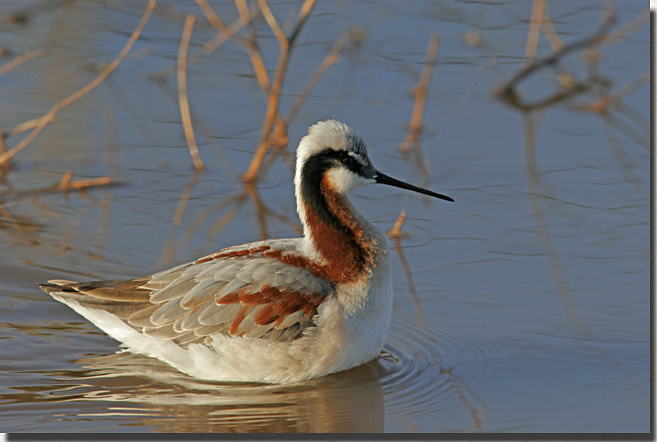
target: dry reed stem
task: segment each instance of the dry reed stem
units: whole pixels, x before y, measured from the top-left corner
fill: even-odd
[[[178,96],[183,128],[191,156],[196,170],[204,170],[204,165],[199,154],[198,147],[195,140],[192,124],[187,93],[186,78],[186,70],[187,52],[195,19],[194,15],[191,14],[186,17],[178,55],[178,87],[179,91]]]
[[[37,50],[31,51],[21,55],[21,56],[16,57],[2,66],[0,69],[0,76],[1,76],[15,68],[21,64],[28,61],[38,57],[44,54],[45,52],[42,48]]]
[[[242,37],[237,32],[243,27],[250,23],[253,18],[254,13],[249,10],[244,1],[237,0],[236,3],[240,18],[236,23],[240,23],[239,29],[235,23],[229,27],[224,24],[207,2],[206,0],[196,0],[209,22],[227,39],[232,39],[238,44],[246,49],[252,64],[256,78],[265,95],[268,93],[269,85],[269,80],[263,60],[253,40]]]
[[[545,0],[534,0],[533,2],[529,29],[526,43],[525,56],[526,61],[529,62],[536,57],[541,28],[543,23],[545,4]]]
[[[221,201],[203,210],[194,217],[190,222],[186,223],[185,233],[184,233],[186,241],[190,241],[193,235],[200,232],[202,224],[213,214],[218,212],[227,207],[234,207],[237,209],[229,209],[234,211],[240,209],[247,197],[243,191],[241,194],[236,194],[228,196]],[[207,229],[205,238],[209,241],[214,241],[222,230],[217,231],[215,235],[212,227]]]
[[[296,24],[289,38],[290,42],[293,42],[296,38],[298,34],[301,30],[308,16],[312,10],[317,0],[306,0],[303,4],[299,12],[296,22]]]
[[[235,41],[246,49],[249,56],[257,79],[266,98],[269,92],[270,82],[265,65],[259,50],[257,40],[253,18],[256,11],[260,11],[260,7],[256,8],[257,2],[253,1],[253,11],[249,10],[245,0],[233,0],[237,9],[241,19],[247,23],[245,27],[246,34],[246,38],[240,38]]]
[[[421,75],[415,90],[415,100],[411,118],[409,124],[409,133],[400,146],[400,151],[404,153],[408,152],[413,144],[417,142],[421,128],[421,124],[427,96],[427,91],[431,78],[437,55],[438,48],[440,43],[440,36],[438,32],[433,32],[429,43],[426,55],[425,62]]]
[[[242,193],[231,199],[235,199],[232,203],[234,207],[232,208],[210,226],[207,231],[206,236],[207,240],[215,240],[220,234],[237,216],[245,204],[248,196],[244,191]],[[193,230],[188,229],[188,234]]]
[[[219,30],[218,35],[210,41],[203,45],[202,49],[205,54],[211,52],[224,42],[232,38],[238,38],[237,32],[244,27],[245,23],[241,18],[239,19],[229,26],[225,25],[221,19],[216,14],[207,2],[207,0],[195,0],[212,26]]]
[[[545,3],[544,8],[543,15],[542,30],[552,49],[552,50],[557,51],[562,50],[564,44],[557,31],[551,19],[549,12],[548,5]]]
[[[199,177],[199,171],[196,171],[191,177],[189,182],[186,186],[181,197],[172,221],[172,226],[177,226],[181,223],[194,187],[195,187]]]
[[[73,190],[81,190],[88,187],[92,187],[108,185],[113,183],[113,179],[107,176],[106,177],[102,177],[90,179],[71,181],[67,183],[66,187],[60,189],[64,191]]]
[[[102,70],[100,74],[86,86],[57,103],[43,116],[34,120],[36,123],[32,132],[13,148],[6,152],[0,155],[0,165],[4,164],[30,144],[41,132],[45,128],[47,124],[54,120],[55,116],[59,111],[85,95],[96,87],[115,70],[131,49],[135,42],[139,37],[153,10],[157,0],[150,0],[139,23],[133,32],[128,41],[116,58]]]
[[[650,151],[651,147],[649,138],[648,138],[630,125],[624,122],[618,118],[612,118],[611,114],[607,113],[608,114],[602,114],[603,118],[603,121],[621,131],[627,136],[631,138],[639,145]],[[627,112],[627,109],[624,110]]]
[[[16,222],[15,219],[15,217],[9,212],[5,209],[4,205],[0,204],[0,217],[4,218],[9,221],[12,222]]]
[[[566,320],[584,337],[592,337],[593,333],[590,327],[582,318],[577,311],[570,288],[563,270],[563,265],[559,252],[553,247],[544,210],[542,204],[543,199],[551,197],[542,187],[540,181],[540,174],[537,166],[536,151],[536,137],[537,129],[534,122],[534,112],[524,112],[523,116],[524,120],[524,159],[530,199],[530,204],[538,242],[543,251],[547,255],[552,279],[558,294],[559,301]]]
[[[333,64],[337,61],[340,54],[345,45],[352,39],[353,31],[345,31],[341,36],[334,44],[320,65],[312,76],[308,81],[291,107],[284,119],[283,119],[285,126],[289,125],[303,105],[305,101],[317,84],[320,79]]]
[[[242,20],[250,19],[246,21],[247,24],[245,28],[247,36],[246,40],[256,45],[257,40],[255,31],[255,27],[252,20],[251,21],[252,14],[247,5],[245,0],[234,0],[235,5]],[[257,2],[253,1],[253,6],[257,5]],[[260,10],[259,5],[257,10]]]
[[[644,83],[650,81],[650,70],[638,78],[629,83],[614,93],[607,94],[593,102],[576,105],[575,109],[588,111],[601,114],[606,114],[609,107],[615,105],[619,102],[626,96],[633,92]]]
[[[289,42],[283,31],[278,24],[276,19],[271,11],[267,2],[267,0],[258,0],[259,7],[263,14],[263,16],[277,39],[282,48],[286,46],[290,43]]]
[[[201,49],[188,56],[187,66],[188,66],[197,62],[207,55],[214,51],[220,46],[228,40],[234,37],[240,37],[236,34],[248,24],[241,19],[238,19],[231,24],[227,26],[220,22],[224,27],[224,31],[220,32],[202,46]],[[164,80],[168,75],[177,70],[177,63],[176,63],[154,73],[152,76],[156,81],[160,82]],[[208,10],[212,11],[210,7],[206,2],[203,6],[200,2],[199,5],[204,13]],[[206,14],[206,18],[210,21],[210,20]]]
[[[176,241],[176,233],[186,211],[191,195],[201,173],[201,171],[195,170],[189,181],[186,185],[181,196],[174,214],[162,254],[162,263],[169,263],[173,260]]]
[[[557,92],[554,97],[551,97],[536,104],[530,104],[522,103],[520,96],[516,93],[516,88],[519,83],[534,72],[544,67],[556,64],[568,53],[583,49],[589,49],[598,45],[603,41],[612,25],[615,21],[615,15],[612,9],[607,8],[602,15],[600,24],[593,34],[563,46],[544,57],[533,60],[517,72],[508,80],[500,86],[495,89],[493,93],[500,98],[504,99],[507,103],[515,107],[525,110],[541,107],[561,101],[577,93],[587,89],[587,87],[579,84],[569,87]]]
[[[341,51],[348,42],[353,37],[353,31],[345,31],[341,37],[335,42],[331,49],[315,72],[308,81],[284,118],[275,125],[272,139],[275,140],[270,146],[270,148],[275,147],[281,148],[286,146],[288,141],[286,132],[289,125],[303,105],[310,94],[320,79],[326,72],[337,60]],[[266,173],[270,166],[273,164],[274,159],[271,155],[268,160],[264,163],[264,154],[258,168],[258,174]]]
[[[32,196],[50,193],[55,193],[73,191],[80,191],[90,187],[94,187],[110,185],[115,183],[112,177],[107,176],[103,177],[88,179],[76,180],[74,181],[71,179],[73,174],[71,171],[67,171],[63,175],[59,182],[53,185],[44,188],[16,191],[0,192],[0,201],[11,199],[17,199],[23,197]]]
[[[10,163],[5,163],[4,165],[0,166],[0,183],[4,183],[5,185],[7,184],[3,182],[11,170]]]
[[[204,121],[202,116],[194,111],[193,105],[190,105],[189,110],[198,132],[211,144],[215,144],[218,148],[222,147],[216,141],[212,135],[212,131]],[[222,151],[218,149],[215,153],[218,165],[227,177],[235,177],[236,175],[229,162],[225,158]],[[163,93],[178,105],[178,98],[177,85],[173,86],[162,82],[156,82],[155,84],[160,87]]]
[[[8,131],[7,136],[8,137],[14,136],[25,131],[32,129],[37,126],[38,126],[41,121],[42,116],[38,118],[26,121],[15,126],[15,127]]]
[[[208,54],[214,51],[226,41],[230,39],[238,33],[245,25],[245,24],[240,18],[225,28],[225,32],[218,33],[214,38],[204,44],[201,49],[204,54]]]
[[[278,107],[280,99],[280,94],[288,63],[290,54],[290,46],[281,47],[281,51],[277,67],[274,81],[270,88],[267,100],[268,104],[263,125],[262,134],[262,138],[266,139],[270,136],[271,130],[275,120],[278,115]]]
[[[401,228],[406,218],[406,214],[404,210],[402,210],[392,229],[387,233],[388,237],[392,238],[393,245],[404,270],[408,287],[414,302],[418,319],[418,323],[423,326],[426,322],[426,319],[419,296],[415,288],[413,280],[411,267],[406,259],[401,246],[401,238],[407,235],[401,229]]]
[[[244,0],[235,0],[235,3],[242,20],[247,20],[248,24],[246,28],[248,38],[237,41],[246,49],[251,61],[254,71],[254,73],[266,98],[269,92],[270,83],[266,68],[258,47],[256,37],[255,31],[252,20],[254,13],[249,10]]]
[[[267,108],[261,132],[261,140],[243,177],[244,182],[253,182],[257,177],[271,162],[264,161],[270,151],[287,145],[287,126],[296,115],[310,92],[327,69],[337,60],[339,53],[349,39],[350,33],[346,33],[336,42],[327,56],[306,85],[298,98],[293,104],[285,119],[282,118],[279,111],[280,95],[293,45],[317,0],[306,0],[300,8],[294,25],[288,37],[279,25],[266,0],[257,0],[262,14],[279,43],[280,53],[273,81],[269,77],[262,57],[258,49],[256,36],[252,21],[254,13],[249,10],[245,0],[235,0],[236,7],[240,15],[241,22],[246,23],[247,38],[243,37],[235,32],[231,33],[205,0],[196,0],[209,22],[219,31],[230,36],[235,42],[247,50],[257,80],[266,98]]]
[[[61,179],[58,187],[62,190],[63,190],[69,187],[68,186],[72,177],[73,173],[72,171],[69,171],[65,172]]]
[[[600,115],[605,131],[605,136],[613,157],[618,164],[625,182],[632,184],[636,192],[639,193],[642,191],[642,180],[634,172],[641,167],[633,161],[631,156],[627,153],[623,147],[624,143],[620,140],[616,131],[618,126],[612,120],[613,118],[611,114]],[[643,165],[644,170],[648,169],[650,165]]]
[[[630,22],[626,24],[616,31],[607,35],[601,42],[602,45],[607,45],[616,43],[623,40],[643,26],[650,16],[650,8],[648,7]]]
[[[5,143],[3,131],[1,123],[0,125],[0,154],[3,154],[7,152],[7,148]]]
[[[599,99],[591,103],[585,103],[576,105],[571,108],[576,110],[590,112],[598,114],[608,126],[612,126],[631,138],[639,145],[645,147],[648,151],[650,148],[650,142],[640,130],[618,118],[610,111],[613,108],[626,115],[629,120],[633,122],[636,127],[646,130],[646,128],[650,127],[650,123],[642,113],[623,103],[622,98],[632,92],[643,83],[649,81],[649,71],[642,76],[636,79],[619,90],[613,93],[606,94]]]
[[[278,213],[271,209],[267,207],[265,207],[266,214],[273,218],[277,220],[282,224],[286,225],[292,229],[299,234],[303,234],[303,228],[301,224],[297,221],[295,221],[283,215]]]
[[[406,215],[405,210],[402,210],[398,218],[395,222],[392,229],[386,235],[391,238],[400,238],[407,235],[401,229],[401,228],[406,219]]]
[[[244,182],[252,182],[256,179],[265,157],[271,148],[287,143],[286,136],[280,137],[285,132],[285,128],[280,120],[278,108],[281,90],[292,48],[297,37],[315,3],[315,0],[305,0],[298,14],[296,23],[289,37],[285,37],[269,7],[266,0],[258,0],[262,13],[280,44],[280,52],[275,77],[268,94],[267,101],[267,108],[262,130],[262,137],[249,166],[243,177]],[[274,134],[272,127],[276,121],[280,121]],[[274,135],[278,135],[278,140],[275,139]]]
[[[266,218],[266,209],[261,199],[254,182],[246,182],[244,185],[245,192],[250,198],[253,202],[258,216],[258,224],[260,229],[261,239],[265,240],[269,238],[268,236]]]
[[[254,182],[246,182],[244,185],[244,195],[248,195],[253,202],[258,215],[258,222],[261,234],[261,238],[264,240],[269,238],[267,228],[267,218],[270,217],[290,227],[301,234],[303,231],[301,225],[272,210],[264,204],[256,186]]]
[[[0,202],[0,227],[10,226],[18,232],[22,233],[26,233],[34,229],[35,225],[30,225],[12,215]]]

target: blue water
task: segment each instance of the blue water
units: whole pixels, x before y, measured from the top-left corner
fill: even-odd
[[[638,18],[647,11],[644,1],[618,3],[613,31],[621,31],[620,39],[600,46],[596,66],[588,64],[582,51],[567,56],[559,66],[589,89],[560,102],[525,114],[494,96],[492,91],[523,67],[532,2],[318,2],[299,37],[284,85],[281,108],[287,111],[341,33],[358,28],[363,40],[352,42],[319,82],[289,127],[289,158],[279,157],[258,185],[259,198],[266,207],[264,230],[255,201],[243,195],[239,175],[246,170],[258,141],[266,107],[245,50],[230,41],[188,67],[188,89],[199,151],[208,168],[195,175],[180,122],[175,67],[185,14],[196,14],[189,57],[216,35],[195,2],[160,1],[135,47],[112,75],[95,90],[63,110],[29,146],[14,158],[12,171],[0,182],[0,430],[7,432],[236,432],[649,432],[649,400],[649,83],[638,80],[649,71],[649,27]],[[236,243],[298,235],[290,158],[309,125],[328,116],[346,121],[367,140],[372,160],[381,171],[454,197],[452,204],[377,186],[360,189],[351,197],[358,210],[388,231],[404,209],[407,216],[399,250],[393,252],[395,299],[392,328],[385,356],[348,372],[292,386],[217,384],[191,379],[154,360],[118,351],[120,346],[71,310],[42,293],[36,285],[51,278],[83,279],[140,277]],[[44,114],[55,103],[84,86],[121,50],[147,3],[82,1],[45,8],[41,2],[4,1],[0,13],[0,66],[21,54],[44,47],[46,53],[0,76],[0,123],[4,131]],[[422,162],[430,173],[425,178],[412,158],[399,152],[413,108],[413,88],[421,73],[431,32],[440,32],[440,44],[423,117]],[[548,2],[550,15],[560,38],[568,44],[592,34],[599,24],[603,2]],[[118,185],[79,192],[15,193],[54,185],[68,169],[76,180],[112,174],[118,168]],[[560,88],[555,70],[547,68],[519,86],[524,99],[539,100]],[[264,60],[273,77],[279,46],[262,19],[255,24]],[[622,99],[606,115],[580,110],[609,92]],[[271,2],[275,15],[285,24],[294,18],[300,2]],[[239,17],[232,2],[209,2],[227,24]],[[552,52],[544,33],[536,49],[539,57]],[[25,135],[6,138],[9,149]],[[480,36],[481,45],[467,44],[473,36]],[[8,20],[23,13],[26,23]]]

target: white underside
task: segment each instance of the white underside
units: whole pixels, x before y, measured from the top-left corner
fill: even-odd
[[[345,370],[366,363],[379,355],[386,341],[389,328],[392,305],[392,294],[390,281],[372,278],[379,281],[368,287],[351,287],[352,290],[368,290],[365,305],[345,307],[335,295],[320,307],[316,321],[317,327],[310,328],[299,338],[290,342],[278,342],[255,338],[229,336],[221,334],[213,335],[211,344],[192,344],[184,349],[171,341],[149,336],[139,332],[108,311],[84,307],[79,302],[51,293],[55,298],[69,306],[133,352],[157,358],[193,377],[219,381],[241,381],[275,383],[291,383],[318,377]],[[376,289],[376,296],[370,296]]]

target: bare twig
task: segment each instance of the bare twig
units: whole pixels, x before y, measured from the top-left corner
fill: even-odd
[[[21,64],[28,61],[38,57],[44,54],[45,52],[42,48],[37,50],[31,51],[24,54],[13,59],[0,67],[0,76],[1,76],[15,68]]]
[[[608,111],[609,106],[615,105],[622,100],[623,97],[627,96],[650,79],[650,72],[648,71],[638,78],[624,86],[616,92],[605,95],[599,99],[591,103],[580,104],[574,107],[578,109],[604,114]]]
[[[351,37],[351,32],[346,33],[337,41],[297,98],[287,113],[286,118],[282,118],[279,109],[281,93],[291,53],[297,38],[317,0],[305,0],[300,8],[294,23],[288,36],[279,24],[266,0],[257,0],[260,11],[279,44],[280,50],[278,61],[273,76],[269,75],[259,50],[253,20],[256,12],[249,9],[245,0],[235,0],[235,4],[246,31],[246,37],[238,34],[236,30],[229,28],[217,15],[208,4],[207,0],[196,0],[207,19],[220,33],[245,48],[250,58],[255,76],[265,96],[267,107],[261,131],[261,138],[243,178],[245,182],[254,182],[258,176],[266,171],[271,162],[271,157],[265,161],[271,151],[279,152],[287,143],[287,127],[298,112],[308,95],[331,65],[335,63],[341,51]]]
[[[245,182],[244,187],[245,193],[250,197],[253,202],[256,209],[257,214],[258,218],[258,224],[260,229],[261,235],[261,239],[265,240],[269,238],[267,229],[266,216],[266,209],[264,205],[261,200],[260,196],[254,183],[252,182]]]
[[[73,181],[68,181],[65,186],[61,186],[60,182],[60,190],[66,191],[71,190],[81,190],[88,187],[102,186],[112,184],[114,180],[110,177],[106,176],[107,177],[102,177],[90,179],[81,180]]]
[[[207,230],[206,238],[211,239],[209,238],[215,239],[237,216],[246,203],[248,195],[244,192],[243,192],[232,200],[233,207],[228,211],[220,218]]]
[[[63,190],[67,189],[73,174],[72,171],[68,171],[66,172],[65,172],[60,181],[59,186],[60,189]]]
[[[0,201],[2,201],[43,194],[64,192],[71,191],[80,191],[90,187],[104,186],[114,184],[114,180],[108,176],[96,178],[79,180],[72,181],[72,175],[73,175],[71,171],[66,171],[63,175],[59,182],[53,185],[48,186],[44,188],[18,191],[14,191],[0,192]]]
[[[4,138],[2,126],[0,123],[0,154],[4,154],[7,152],[7,148],[5,143]]]
[[[338,59],[341,52],[344,47],[353,37],[355,31],[346,31],[334,44],[331,49],[315,72],[308,81],[301,92],[299,94],[288,112],[282,120],[278,122],[274,128],[274,136],[271,138],[276,141],[269,146],[282,148],[287,145],[287,137],[286,132],[289,125],[295,117],[318,82],[326,72]],[[274,157],[270,156],[268,160],[264,162],[264,154],[262,158],[262,163],[258,165],[258,173],[262,174],[266,173],[269,168],[273,163]]]
[[[555,28],[553,23],[550,17],[548,6],[546,3],[544,6],[543,14],[542,29],[545,36],[553,50],[556,51],[562,50],[564,44],[558,33]]]
[[[116,58],[102,70],[100,74],[86,86],[57,103],[43,116],[35,120],[34,128],[30,134],[14,147],[0,156],[0,165],[5,163],[18,153],[28,146],[55,117],[57,112],[84,96],[100,84],[103,80],[109,76],[125,57],[131,49],[135,42],[139,37],[155,6],[157,0],[149,0],[147,7],[138,25],[133,32],[128,41]]]
[[[540,35],[540,31],[543,23],[545,6],[545,0],[534,0],[533,2],[529,29],[526,43],[525,56],[526,61],[529,62],[536,57],[538,42]]]
[[[192,159],[196,170],[202,170],[204,166],[199,154],[197,145],[195,139],[190,114],[186,83],[186,68],[187,52],[195,19],[194,15],[191,14],[186,17],[178,57],[178,74],[179,104],[184,132]]]
[[[225,37],[224,39],[232,38],[238,44],[246,49],[252,64],[256,78],[265,95],[268,93],[269,85],[269,80],[263,60],[256,45],[253,32],[248,32],[253,38],[245,38],[236,33],[242,28],[248,24],[249,28],[255,13],[249,10],[244,0],[236,0],[236,5],[241,18],[237,22],[230,26],[226,26],[209,5],[206,0],[196,0],[208,20],[216,29],[220,31],[220,35]],[[215,40],[213,40],[204,46],[204,51],[210,51],[206,47]]]
[[[229,25],[225,25],[221,20],[217,21],[213,21],[214,17],[218,17],[214,13],[211,8],[205,0],[196,0],[209,22],[220,31],[211,39],[201,46],[201,49],[196,51],[188,56],[187,65],[189,66],[199,61],[214,51],[229,39],[235,40],[241,38],[237,33],[248,24],[240,18]],[[150,76],[157,81],[161,82],[171,74],[177,71],[177,63],[175,63],[155,72]],[[218,29],[217,26],[218,23],[222,24]]]
[[[388,237],[393,238],[400,238],[407,235],[401,229],[401,228],[406,218],[406,214],[404,210],[402,210],[398,218],[394,224],[392,229],[387,233]]]
[[[643,11],[636,17],[630,22],[626,24],[616,31],[605,36],[601,43],[603,45],[607,45],[616,43],[623,40],[635,32],[644,25],[647,21],[650,15],[650,8],[648,7]]]
[[[566,45],[544,57],[536,59],[514,74],[510,79],[495,90],[494,94],[503,99],[513,106],[523,109],[528,109],[533,106],[522,103],[516,91],[517,85],[524,79],[534,72],[544,67],[556,64],[568,53],[600,44],[604,39],[615,20],[615,16],[613,11],[606,11],[601,20],[601,23],[597,30],[591,35]],[[562,95],[568,92],[568,96],[580,89],[574,89],[571,91],[561,91],[557,93]]]
[[[267,0],[257,0],[264,17],[278,41],[282,48],[283,48],[289,45],[289,42],[283,31],[278,24],[276,19],[271,11],[267,2]],[[307,1],[304,3],[308,3]]]
[[[415,90],[415,101],[413,110],[409,125],[409,132],[406,138],[400,147],[401,152],[408,152],[411,145],[418,140],[421,127],[422,118],[426,101],[427,91],[432,74],[440,41],[440,36],[437,32],[433,32],[428,47],[424,66],[419,80]]]
[[[542,203],[540,176],[537,165],[536,156],[536,131],[533,112],[525,112],[524,116],[524,137],[525,141],[524,158],[528,184],[532,215],[534,220],[538,242],[548,258],[552,278],[559,297],[560,304],[566,320],[575,327],[580,334],[585,337],[592,337],[593,333],[590,327],[582,318],[577,311],[569,285],[564,274],[562,261],[559,253],[553,246]]]
[[[405,211],[402,210],[392,229],[388,232],[388,236],[392,239],[393,245],[404,270],[408,287],[414,302],[418,319],[418,323],[422,325],[426,324],[426,318],[422,307],[420,298],[415,288],[412,276],[411,267],[406,259],[401,246],[401,238],[407,235],[401,229],[406,217]]]
[[[241,38],[237,33],[244,25],[244,22],[241,18],[231,25],[229,26],[225,25],[221,19],[216,14],[207,2],[207,0],[195,0],[208,20],[219,32],[217,37],[204,45],[202,49],[204,53],[209,53],[225,41],[232,38],[236,39]]]
[[[169,263],[172,261],[174,254],[176,233],[185,213],[186,209],[194,188],[202,171],[196,170],[185,187],[180,199],[172,220],[171,225],[162,255],[163,261],[165,263]]]
[[[280,117],[278,109],[281,90],[291,52],[297,37],[315,3],[315,0],[305,0],[298,15],[296,23],[290,36],[286,38],[269,8],[266,0],[258,0],[262,13],[280,44],[280,52],[275,77],[268,94],[267,103],[268,104],[262,130],[262,137],[249,166],[242,179],[247,182],[255,181],[263,161],[269,150],[287,143],[286,130],[282,122],[278,126],[275,131],[271,131],[276,121],[280,121]]]
[[[197,112],[194,111],[194,107],[190,104],[189,109],[192,120],[195,122],[195,127],[198,128],[198,132],[211,144],[213,144],[219,148],[221,147],[212,136],[212,131],[204,121],[202,116]],[[236,176],[230,164],[226,159],[221,149],[215,152],[220,167],[227,177],[234,177]],[[171,86],[167,83],[158,82],[157,85],[161,88],[165,95],[178,104],[178,94],[174,87]]]
[[[345,45],[352,39],[353,31],[346,31],[334,44],[331,49],[313,75],[308,81],[288,112],[284,119],[284,125],[289,125],[305,102],[305,101],[316,85],[321,78],[332,65],[337,61],[340,54]]]

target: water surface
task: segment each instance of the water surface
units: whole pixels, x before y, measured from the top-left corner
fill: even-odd
[[[289,146],[257,184],[257,197],[245,192],[239,177],[247,168],[260,137],[266,106],[245,49],[230,41],[197,60],[193,58],[216,34],[195,2],[159,1],[140,38],[113,74],[90,93],[59,112],[53,122],[13,160],[12,169],[0,182],[0,410],[2,431],[79,432],[649,432],[649,214],[648,83],[649,38],[645,1],[619,1],[609,37],[596,51],[576,50],[517,85],[524,103],[539,103],[577,82],[582,88],[544,106],[520,110],[492,93],[523,67],[533,2],[318,1],[294,48],[282,92],[281,109],[287,111],[341,34],[351,31],[352,39],[319,82],[289,126]],[[391,188],[365,187],[351,196],[356,208],[388,232],[403,209],[407,216],[393,254],[395,299],[391,334],[382,358],[350,371],[295,385],[220,384],[192,379],[155,360],[119,351],[119,345],[71,310],[40,291],[36,285],[53,277],[76,280],[143,276],[233,244],[299,235],[292,184],[293,151],[309,125],[328,116],[346,121],[367,140],[373,162],[381,171],[454,197],[453,205]],[[46,113],[52,105],[89,83],[120,51],[142,15],[147,2],[46,2],[9,0],[0,7],[0,64],[39,48],[45,53],[0,76],[0,123],[5,132]],[[561,42],[570,44],[594,35],[605,13],[603,1],[548,2],[550,18]],[[194,126],[205,171],[195,174],[181,125],[175,67],[186,14],[196,14],[186,76]],[[437,31],[441,39],[423,116],[419,159],[399,149],[408,132],[417,84],[431,37]],[[117,185],[74,192],[42,191],[69,170],[75,180],[112,175]],[[279,47],[263,19],[255,23],[262,56],[273,78]],[[281,23],[292,23],[300,2],[270,2]],[[239,18],[233,2],[209,2],[226,24]],[[536,48],[538,58],[551,54],[555,36],[542,33]],[[591,109],[602,97],[614,98],[604,114]],[[26,133],[7,137],[7,148],[17,145]]]

